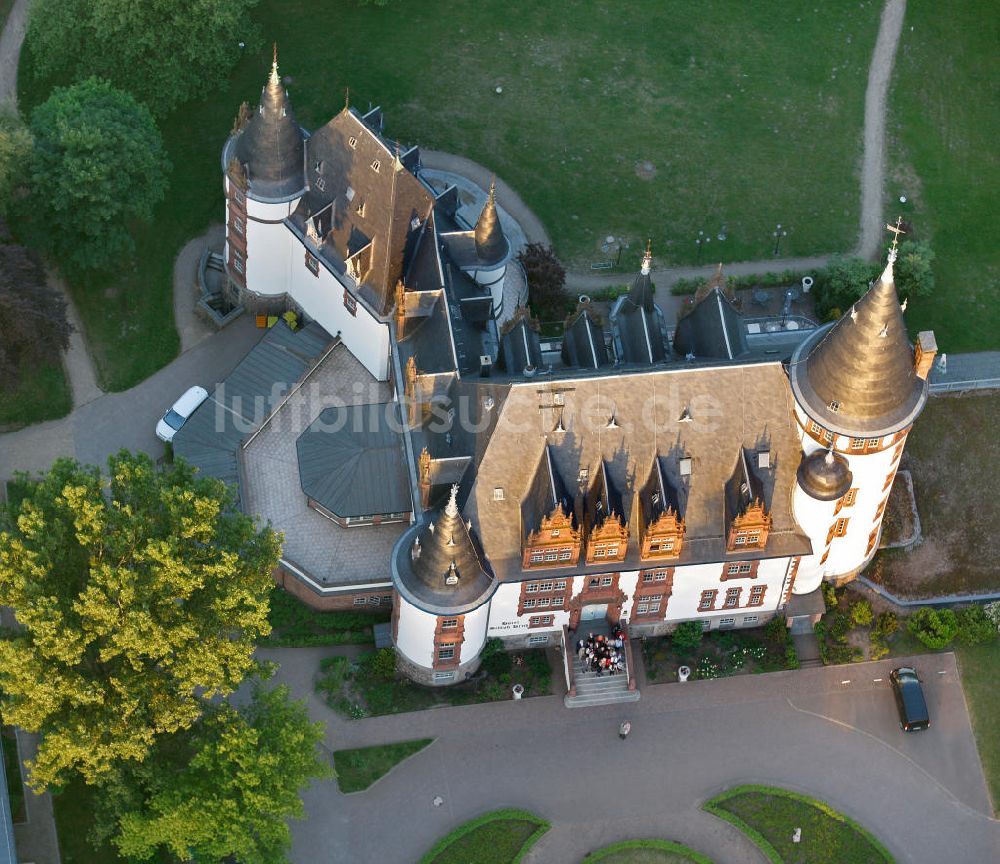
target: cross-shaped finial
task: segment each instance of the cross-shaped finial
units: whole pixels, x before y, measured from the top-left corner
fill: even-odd
[[[907,233],[900,227],[902,220],[902,216],[897,216],[896,224],[892,225],[887,223],[885,228],[894,234],[894,236],[891,247],[890,253],[895,260],[899,235]]]

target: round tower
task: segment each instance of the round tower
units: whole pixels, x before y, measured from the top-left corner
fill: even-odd
[[[475,248],[477,261],[470,274],[477,283],[490,291],[494,317],[500,325],[514,313],[513,309],[508,310],[508,314],[504,315],[503,289],[508,260],[510,256],[510,245],[501,228],[495,197],[495,177],[491,182],[486,203],[477,221],[474,231]]]
[[[399,539],[393,554],[392,573],[395,590],[393,635],[401,669],[418,683],[440,686],[462,681],[477,669],[486,637],[489,614],[489,601],[496,589],[497,582],[468,523],[462,521],[457,502],[458,484],[453,484],[447,505],[435,518],[416,524]]]
[[[255,112],[242,105],[234,130],[223,149],[222,162],[226,200],[226,261],[230,277],[240,287],[262,296],[279,296],[285,293],[292,245],[282,220],[292,213],[306,189],[304,166],[304,134],[295,119],[287,92],[280,79],[275,45],[271,72],[262,90],[259,104]]]
[[[921,334],[916,353],[909,341],[892,273],[897,250],[894,239],[883,274],[837,323],[819,330],[799,346],[790,362],[789,375],[803,455],[792,503],[797,524],[812,538],[813,553],[800,561],[793,592],[810,593],[824,577],[836,581],[854,577],[867,563],[877,549],[884,510],[910,427],[926,403],[928,392],[927,378],[933,358],[933,334]]]

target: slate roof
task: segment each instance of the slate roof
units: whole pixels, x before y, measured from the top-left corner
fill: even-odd
[[[593,313],[582,305],[570,318],[564,331],[562,349],[562,359],[567,365],[591,369],[596,369],[610,364],[604,339],[603,330]]]
[[[728,300],[721,289],[715,286],[697,303],[692,310],[678,321],[674,337],[674,351],[683,356],[691,354],[697,359],[710,358],[732,360],[747,354],[748,350],[744,323],[741,315]]]
[[[246,168],[251,196],[267,199],[280,199],[292,196],[302,190],[305,184],[303,168],[303,133],[295,119],[287,92],[280,81],[277,68],[277,57],[276,53],[270,76],[262,91],[259,106],[243,130],[236,135],[234,157]]]
[[[572,500],[573,513],[584,505],[584,490],[576,481],[582,467],[593,477],[603,458],[609,478],[625,501],[632,501],[639,487],[647,484],[651,462],[659,455],[665,477],[675,489],[687,528],[679,565],[809,554],[812,546],[796,523],[791,510],[791,494],[801,451],[787,379],[780,363],[668,368],[620,376],[512,383],[477,470],[474,485],[464,510],[479,533],[495,572],[501,580],[526,578],[521,569],[522,540],[552,500]],[[767,449],[771,466],[754,474],[764,501],[770,508],[772,524],[766,548],[726,554],[726,489],[742,447],[749,453]],[[626,560],[618,569],[638,569],[638,508],[633,506],[629,515],[630,539]],[[553,432],[557,417],[551,405],[554,391],[562,394],[564,432]],[[561,573],[601,572],[601,564],[557,569]],[[681,477],[679,461],[686,456],[692,459],[691,474]],[[563,490],[552,494],[550,476],[559,478]],[[496,486],[506,490],[502,501],[493,499]],[[619,428],[608,428],[606,418],[613,413]]]
[[[664,334],[665,326],[661,310],[654,304],[638,305],[628,296],[623,296],[616,301],[611,314],[611,319],[617,348],[622,362],[627,363],[654,364],[664,361],[667,357],[666,339]]]
[[[752,503],[759,501],[764,504],[765,511],[769,511],[771,502],[763,481],[757,473],[756,465],[752,468],[745,446],[740,446],[733,471],[725,486],[725,507],[724,524],[728,527],[736,517],[745,513]],[[724,458],[721,453],[719,458]]]
[[[667,460],[656,453],[653,459],[646,484],[639,493],[639,501],[640,513],[645,525],[648,525],[668,509],[672,509],[682,520],[684,516],[684,509],[679,490],[681,486],[678,478],[671,480]]]
[[[609,472],[606,460],[601,459],[598,466],[590,492],[587,497],[587,504],[588,524],[595,528],[602,526],[607,519],[616,517],[624,524],[628,523],[629,509],[625,506],[621,493]]]
[[[910,424],[923,408],[928,395],[927,382],[915,375],[913,348],[910,343],[895,287],[892,253],[883,274],[860,300],[834,324],[817,332],[797,349],[791,361],[790,378],[794,392],[810,416],[830,430],[845,435],[869,436],[890,434]]]
[[[536,370],[542,367],[543,360],[540,343],[538,322],[532,319],[527,309],[522,307],[515,311],[514,315],[504,326],[501,341],[503,364],[507,373],[511,375],[521,375],[527,367],[532,367]]]
[[[520,521],[522,539],[532,532],[538,530],[544,517],[549,516],[559,507],[564,514],[572,517],[574,528],[581,523],[582,512],[576,494],[570,492],[556,463],[552,448],[546,444],[542,450],[540,457],[535,464],[535,469],[526,492],[522,493]],[[517,473],[523,477],[523,463]],[[515,494],[518,490],[514,487],[511,492]],[[498,484],[502,488],[506,489],[506,485]],[[520,546],[516,552],[520,557]]]
[[[296,446],[301,487],[304,494],[338,516],[355,517],[408,512],[412,510],[407,469],[404,453],[400,411],[397,403],[339,406],[325,409],[297,440]]]
[[[213,476],[238,489],[240,485],[238,455],[241,444],[276,407],[270,398],[276,394],[279,399],[316,364],[334,339],[318,324],[312,323],[294,332],[281,320],[263,336],[223,382],[217,385],[212,397],[196,410],[175,436],[173,442],[174,453],[198,468],[202,473]],[[274,384],[284,385],[285,389],[275,390]]]
[[[361,273],[361,294],[379,314],[384,314],[392,307],[396,282],[403,276],[409,262],[407,253],[415,248],[416,233],[423,231],[433,205],[433,196],[402,162],[397,162],[395,153],[372,126],[367,123],[352,109],[345,109],[309,137],[306,149],[308,190],[290,219],[303,233],[310,218],[323,213],[319,232],[322,243],[320,255],[330,258],[336,268],[357,251],[360,238],[372,240],[372,252],[367,271]]]
[[[505,259],[509,251],[509,244],[502,231],[495,201],[495,180],[490,187],[487,200],[476,224],[474,232],[475,248],[479,260],[488,265],[497,265]]]
[[[427,611],[460,614],[472,610],[488,600],[497,587],[493,574],[477,541],[461,516],[457,501],[458,485],[454,484],[448,501],[443,510],[431,516],[428,520],[416,525],[402,537],[396,548],[393,560],[394,583],[408,601]]]

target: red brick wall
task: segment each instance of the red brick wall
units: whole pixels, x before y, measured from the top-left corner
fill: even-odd
[[[391,596],[393,592],[390,586],[375,591],[369,590],[339,593],[335,595],[319,595],[307,585],[279,566],[273,572],[273,577],[276,583],[307,605],[319,611],[350,610],[361,612],[368,610],[372,611],[388,608],[392,602],[382,599]],[[368,602],[369,597],[379,597],[381,601],[377,604]],[[354,603],[355,599],[362,597],[367,601],[364,605]]]

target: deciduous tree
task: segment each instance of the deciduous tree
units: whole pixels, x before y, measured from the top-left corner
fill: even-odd
[[[26,43],[34,74],[73,80],[94,74],[104,77],[145,103],[158,116],[163,116],[179,104],[221,84],[229,70],[240,60],[241,44],[257,44],[257,29],[249,13],[259,0],[57,0],[33,0]]]
[[[30,161],[32,146],[31,134],[16,112],[8,108],[0,107],[0,217],[10,211],[10,205],[27,176],[26,169]]]
[[[251,667],[255,641],[268,632],[267,600],[281,539],[269,528],[259,529],[234,506],[232,495],[219,480],[199,477],[183,462],[161,472],[147,456],[122,452],[109,460],[109,476],[62,458],[5,517],[0,537],[0,604],[11,607],[21,627],[0,637],[0,687],[5,721],[43,735],[29,782],[37,790],[59,783],[76,771],[90,784],[109,774],[116,765],[144,760],[159,737],[191,726],[201,716],[207,699],[233,692]]]
[[[935,255],[934,251],[926,241],[905,241],[899,245],[897,260],[894,267],[895,283],[900,296],[927,296],[933,292],[935,283],[932,265]]]
[[[91,78],[67,88],[58,88],[32,113],[31,126],[35,139],[32,180],[35,197],[43,219],[34,232],[38,244],[63,260],[82,267],[107,268],[134,249],[128,226],[132,220],[149,220],[155,205],[165,196],[169,166],[159,132],[149,111],[130,95],[99,79]]]
[[[543,317],[561,320],[565,315],[565,308],[568,297],[565,290],[565,270],[551,247],[540,243],[530,243],[520,252],[518,257],[525,271],[528,287],[529,301],[536,314]]]
[[[329,765],[318,756],[317,747],[322,738],[322,724],[310,723],[303,703],[290,701],[286,687],[267,690],[257,687],[249,706],[238,712],[227,706],[208,714],[191,733],[185,745],[164,747],[138,772],[142,777],[141,806],[121,816],[113,842],[130,861],[161,860],[163,850],[178,861],[219,862],[232,859],[243,864],[276,864],[284,861],[290,838],[286,818],[303,816],[303,806],[298,791],[311,780],[331,776]]]

